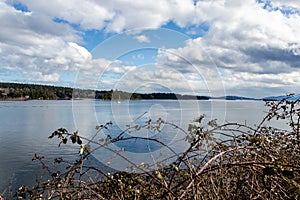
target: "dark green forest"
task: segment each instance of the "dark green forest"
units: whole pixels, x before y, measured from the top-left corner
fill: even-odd
[[[207,100],[210,98],[206,96],[183,95],[171,93],[149,93],[151,94],[132,93],[115,90],[102,91],[98,91],[86,89],[81,89],[66,87],[33,84],[13,83],[0,83],[0,100],[37,100],[35,99],[43,100],[69,100],[73,98],[79,99],[86,98],[92,98],[106,100],[128,100],[157,99],[187,99]]]

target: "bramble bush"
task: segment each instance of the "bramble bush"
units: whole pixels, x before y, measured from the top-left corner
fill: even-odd
[[[214,120],[204,123],[204,116],[201,116],[188,126],[188,130],[184,130],[176,125],[160,119],[156,121],[150,120],[141,125],[130,126],[116,137],[107,136],[103,141],[98,138],[100,132],[111,127],[111,122],[96,127],[97,131],[92,138],[85,138],[77,132],[71,133],[66,129],[61,128],[52,133],[49,138],[59,138],[59,145],[71,143],[79,146],[79,158],[72,162],[66,161],[62,158],[56,158],[54,162],[67,165],[66,171],[54,171],[46,165],[41,156],[35,155],[34,159],[40,162],[44,170],[43,176],[32,186],[21,186],[11,198],[24,199],[145,199],[286,199],[300,199],[300,151],[299,147],[300,127],[300,100],[290,101],[286,99],[277,102],[266,102],[269,111],[259,124],[255,126],[237,123],[227,123],[220,125]],[[174,153],[175,161],[169,165],[162,165],[158,162],[154,170],[148,170],[141,165],[137,165],[124,156],[121,151],[110,148],[110,145],[118,141],[127,140],[140,140],[151,140],[170,149]],[[124,159],[140,172],[120,171],[110,174],[95,166],[86,165],[86,162],[96,149],[105,148],[112,151],[117,155]],[[125,135],[125,131],[138,131],[142,130],[161,131],[161,126],[170,126],[180,131],[185,135],[188,148],[183,152],[179,154],[172,150],[172,148],[158,139]],[[269,126],[266,122],[271,121],[275,125],[277,120],[284,120],[289,128],[283,129],[273,126]],[[52,178],[48,180],[43,179],[45,172]]]

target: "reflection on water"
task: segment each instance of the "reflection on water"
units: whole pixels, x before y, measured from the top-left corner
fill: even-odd
[[[219,123],[235,121],[250,124],[257,124],[266,110],[263,102],[253,101],[193,101],[155,100],[127,101],[123,101],[119,104],[115,102],[96,100],[75,100],[73,101],[35,101],[13,102],[0,102],[0,121],[1,125],[0,134],[0,139],[1,143],[0,148],[0,193],[7,184],[9,179],[13,177],[14,183],[14,188],[21,184],[27,184],[32,182],[40,172],[40,166],[31,160],[35,153],[46,156],[46,161],[49,165],[53,165],[53,158],[61,156],[73,159],[78,150],[75,145],[64,145],[57,149],[58,141],[46,139],[52,132],[58,128],[63,127],[70,131],[74,131],[78,130],[81,135],[89,137],[95,132],[95,126],[112,120],[113,125],[103,138],[109,134],[115,136],[125,129],[127,124],[143,124],[150,118],[154,120],[161,118],[178,125],[185,129],[191,121],[202,114],[205,114],[207,120],[218,118]],[[129,157],[137,163],[146,162],[154,162],[161,158],[161,154],[169,155],[172,153],[167,150],[162,152],[160,145],[146,141],[140,141],[132,140],[115,143],[115,149],[126,149],[125,155]],[[146,137],[158,138],[170,145],[178,152],[184,150],[186,146],[183,141],[184,136],[180,131],[164,126],[161,132],[139,132],[125,133],[134,136],[138,136],[134,134],[142,134]],[[100,151],[95,153],[95,158],[102,163],[111,162],[111,167],[117,169],[125,169],[128,163],[114,155],[114,153],[106,151]]]

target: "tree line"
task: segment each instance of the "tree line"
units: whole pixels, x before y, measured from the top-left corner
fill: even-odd
[[[139,93],[131,93],[123,91],[115,90],[100,91],[96,90],[86,89],[80,89],[68,87],[55,86],[47,85],[31,84],[19,83],[0,83],[0,100],[15,100],[13,99],[29,100],[37,99],[44,100],[68,100],[74,98],[82,99],[83,98],[90,98],[106,100],[137,100],[148,99],[146,100],[155,99],[161,99],[172,100],[181,99],[190,100],[188,99],[197,100],[207,100],[211,97],[203,96],[184,95],[172,93],[149,93],[145,94]]]

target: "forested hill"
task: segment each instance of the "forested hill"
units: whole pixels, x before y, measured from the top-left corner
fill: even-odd
[[[66,100],[74,98],[78,99],[85,98],[93,98],[107,100],[124,100],[129,99],[133,100],[150,99],[190,99],[207,100],[210,98],[206,96],[201,96],[183,95],[171,93],[153,93],[147,94],[133,93],[129,93],[121,91],[116,91],[112,90],[108,91],[100,91],[88,90],[76,89],[68,87],[63,87],[44,85],[31,84],[13,83],[0,83],[0,100],[32,100],[36,99],[43,100]]]
[[[38,99],[46,99],[50,100],[61,99],[68,99],[72,97],[72,90],[71,88],[61,87],[52,86],[40,85],[32,84],[12,83],[0,83],[0,97],[5,100],[5,99],[10,100],[17,100]]]

